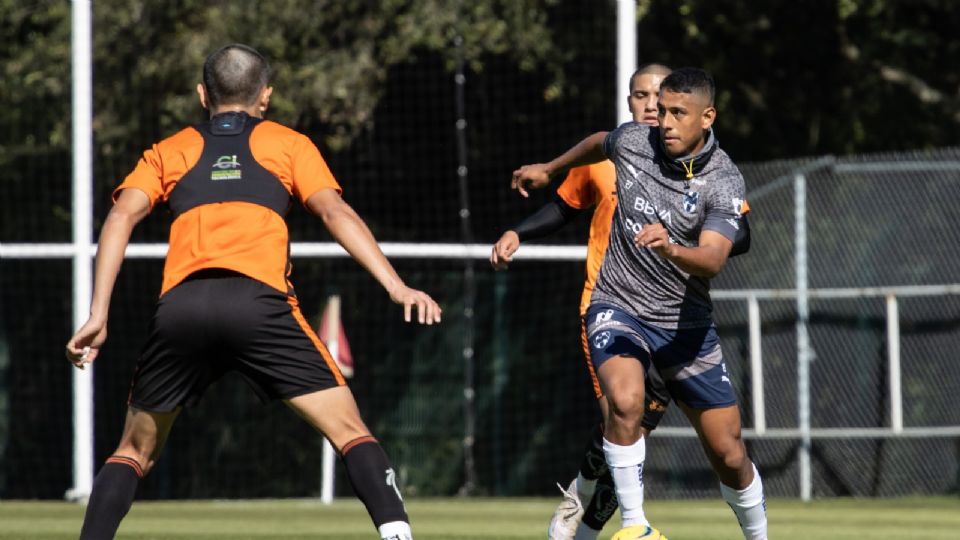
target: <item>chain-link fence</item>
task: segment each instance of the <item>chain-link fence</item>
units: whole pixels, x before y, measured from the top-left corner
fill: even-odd
[[[960,483],[960,414],[951,401],[960,389],[960,371],[956,366],[960,341],[960,259],[953,248],[960,240],[960,231],[954,224],[960,216],[951,194],[960,193],[960,150],[939,151],[790,161],[745,165],[754,241],[750,255],[733,260],[713,284],[718,299],[716,316],[735,386],[740,392],[751,454],[764,472],[768,493],[775,495],[843,495],[876,496],[956,492]],[[696,442],[655,437],[650,444],[650,496],[712,495],[715,487],[708,482],[700,493],[696,486],[676,478],[710,478]],[[758,396],[750,356],[762,357],[762,393]],[[751,348],[751,300],[757,307],[755,327],[761,336]],[[663,425],[674,427],[686,425],[682,415],[672,410]],[[807,284],[798,286],[798,277],[806,273]],[[685,464],[701,463],[700,471]],[[807,217],[797,221],[798,208]]]
[[[935,286],[960,284],[956,196],[960,191],[960,148],[935,151],[744,164],[752,208],[753,250],[732,262],[715,282],[717,320],[732,379],[740,393],[751,453],[765,475],[768,495],[883,495],[958,492],[959,414],[951,399],[960,393],[960,297],[910,289],[859,290],[872,287]],[[519,258],[509,273],[492,273],[477,261],[472,325],[474,369],[466,374],[463,263],[425,250],[394,262],[409,284],[430,291],[446,309],[443,326],[412,332],[371,278],[347,259],[295,256],[294,277],[305,313],[317,323],[323,297],[336,292],[343,297],[343,321],[357,365],[351,384],[365,419],[392,457],[407,493],[449,495],[475,477],[476,493],[500,495],[550,494],[575,472],[588,431],[598,416],[580,347],[577,309],[583,276],[582,261]],[[10,68],[11,80],[23,80],[0,138],[0,256],[0,498],[60,498],[71,485],[74,449],[71,370],[61,355],[72,329],[71,155],[67,137],[70,100],[62,73],[70,54],[69,7],[49,1],[16,13],[38,12],[12,33],[40,42]],[[505,187],[514,166],[548,158],[588,133],[613,126],[613,96],[626,97],[625,81],[614,81],[614,3],[549,2],[515,56],[496,33],[467,73],[464,91],[471,228],[481,250],[450,249],[475,256],[544,199],[522,200]],[[344,195],[383,242],[456,242],[462,239],[455,126],[460,125],[449,61],[453,45],[400,54],[373,77],[361,73],[365,95],[378,95],[351,145],[335,137],[343,126],[321,122],[282,96],[299,94],[290,84],[277,88],[277,114],[303,119],[296,125],[318,143],[345,190]],[[232,2],[208,2],[201,17],[187,17],[193,6],[99,1],[96,14],[95,75],[94,235],[109,209],[109,193],[133,165],[142,148],[203,115],[192,93],[205,42],[217,43],[256,14]],[[262,408],[240,380],[227,378],[179,420],[160,462],[140,488],[145,498],[309,496],[319,492],[320,439],[280,406]],[[94,466],[101,464],[119,438],[128,386],[159,286],[162,262],[156,256],[125,262],[114,297],[109,340],[93,373]],[[716,496],[716,482],[682,415],[673,407],[648,447],[649,497]],[[677,38],[690,33],[655,18],[641,35],[638,60],[684,65],[709,60],[697,39],[675,49]],[[287,78],[316,57],[330,59],[325,44],[302,52],[262,33]],[[719,139],[738,161],[750,147],[737,132],[736,106],[724,106],[717,127]],[[131,250],[165,239],[170,216],[157,211],[136,230]],[[720,103],[736,104],[753,64],[743,63],[720,78]],[[289,220],[295,243],[329,238],[318,220],[296,209]],[[583,244],[588,222],[585,218],[550,238],[565,247]],[[464,380],[474,378],[475,432],[465,434]],[[798,250],[797,185],[805,185],[806,250]],[[248,5],[313,22],[316,14],[262,2]],[[474,471],[465,471],[464,438],[475,438]],[[533,58],[548,36],[559,54]],[[799,269],[806,269],[806,296],[796,294]],[[799,347],[798,313],[807,332],[809,347]],[[720,68],[736,56],[723,49],[713,64]],[[358,81],[349,78],[349,104],[357,100]],[[198,42],[175,33],[195,26]],[[328,31],[347,20],[330,13]],[[372,17],[372,33],[391,17]],[[48,243],[18,252],[15,243],[29,243]],[[377,3],[340,3],[368,10]],[[891,324],[891,296],[896,302],[896,325]],[[667,28],[662,40],[652,27]]]
[[[731,377],[740,395],[749,449],[763,473],[769,496],[889,495],[954,493],[960,485],[960,415],[952,400],[960,391],[960,310],[957,212],[949,195],[960,192],[960,149],[933,152],[743,165],[752,211],[753,247],[748,255],[732,260],[715,282],[716,316]],[[476,474],[478,492],[507,495],[549,493],[554,481],[573,475],[588,428],[597,418],[579,348],[576,314],[582,262],[521,260],[508,274],[479,271],[476,313]],[[365,416],[396,461],[408,493],[453,494],[463,483],[463,365],[458,361],[463,320],[453,317],[442,327],[411,337],[367,275],[344,259],[297,258],[298,289],[308,311],[319,315],[318,299],[333,291],[344,296],[344,322],[357,362],[357,377],[351,384]],[[64,261],[11,259],[8,242],[2,269],[4,347],[0,347],[5,418],[3,489],[10,496],[60,496],[69,477],[68,468],[44,467],[43,477],[22,477],[32,462],[68,463],[70,452],[69,412],[64,406],[71,387],[66,367],[49,359],[69,332],[70,264]],[[182,418],[157,469],[144,485],[145,497],[263,496],[310,495],[319,487],[319,441],[281,408],[262,411],[239,381],[227,380],[209,394],[200,408]],[[109,346],[95,373],[97,458],[108,455],[119,431],[127,379],[145,329],[161,267],[159,259],[128,261],[119,280]],[[673,407],[649,444],[648,495],[654,498],[715,496],[716,482],[682,414]],[[461,263],[417,256],[396,264],[413,285],[430,289],[451,314],[460,309]],[[798,172],[806,188],[809,364],[806,375],[799,362],[796,221]],[[758,393],[753,363],[762,366],[762,392]],[[939,284],[943,294],[929,294]]]

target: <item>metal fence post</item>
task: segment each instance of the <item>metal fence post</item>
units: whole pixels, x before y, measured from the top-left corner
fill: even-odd
[[[890,405],[890,427],[894,433],[902,433],[903,427],[900,349],[900,335],[898,302],[895,294],[887,294],[886,299],[888,362],[889,395]]]
[[[754,294],[749,296],[748,301],[749,342],[751,373],[751,386],[754,420],[754,430],[759,436],[766,432],[765,408],[761,342],[761,321],[758,297]]]
[[[797,362],[798,424],[800,435],[800,443],[798,449],[800,496],[803,501],[810,500],[812,492],[811,463],[810,455],[811,451],[810,388],[810,366],[811,356],[808,331],[809,311],[807,240],[806,205],[806,174],[799,173],[794,176],[796,241],[795,250],[795,267],[797,298]]]
[[[73,271],[73,328],[77,329],[87,321],[92,297],[93,269],[91,243],[93,218],[92,181],[92,75],[91,1],[87,0],[73,0],[72,5],[71,53],[72,57],[73,164],[72,201]],[[92,490],[94,463],[94,437],[93,430],[94,412],[93,377],[94,367],[91,363],[84,371],[73,369],[73,485],[65,494],[65,498],[71,500],[85,500]]]

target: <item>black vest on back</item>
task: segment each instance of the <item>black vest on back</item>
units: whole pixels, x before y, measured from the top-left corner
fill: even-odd
[[[261,119],[252,117],[243,112],[227,112],[215,115],[209,121],[194,126],[204,139],[203,151],[198,163],[182,177],[170,194],[168,202],[175,218],[196,207],[207,204],[234,201],[254,203],[271,209],[284,218],[290,207],[291,196],[278,178],[256,162],[250,149],[250,135]]]

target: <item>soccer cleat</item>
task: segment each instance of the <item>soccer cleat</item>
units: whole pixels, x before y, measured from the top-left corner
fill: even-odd
[[[573,540],[584,513],[584,507],[578,495],[576,488],[576,479],[574,479],[566,490],[558,482],[557,486],[561,491],[563,495],[563,499],[557,508],[550,522],[548,529],[548,540]]]
[[[646,525],[637,525],[623,528],[614,534],[610,540],[668,540],[658,530]]]

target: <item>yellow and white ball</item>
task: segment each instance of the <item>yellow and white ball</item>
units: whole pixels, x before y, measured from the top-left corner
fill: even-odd
[[[624,528],[620,530],[612,536],[611,540],[668,540],[657,529],[644,525],[637,525]]]

